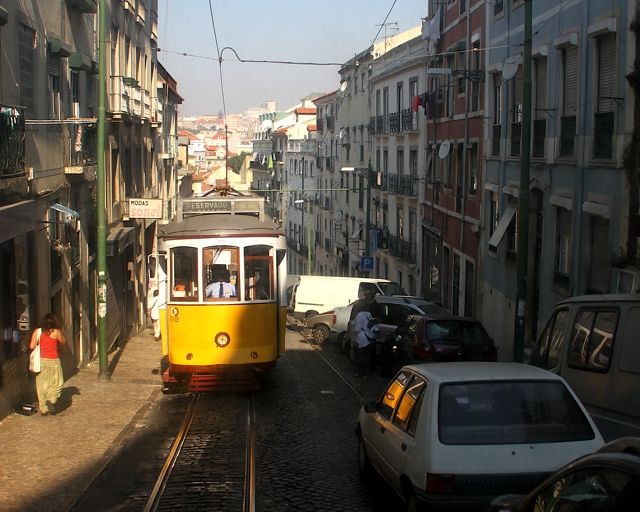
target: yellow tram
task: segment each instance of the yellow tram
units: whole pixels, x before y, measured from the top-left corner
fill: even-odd
[[[164,384],[185,383],[188,390],[253,387],[257,385],[256,377],[275,367],[277,358],[284,352],[284,344],[287,305],[286,290],[286,237],[283,229],[264,214],[264,198],[224,192],[179,200],[176,220],[158,229],[160,321],[164,356],[168,364],[163,374]]]

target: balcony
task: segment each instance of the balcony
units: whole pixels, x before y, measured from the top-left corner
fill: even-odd
[[[403,109],[401,113],[402,118],[402,131],[418,131],[418,113],[409,108],[410,109]]]
[[[97,13],[97,0],[66,0],[66,3],[70,11],[74,11],[84,13]]]
[[[0,146],[3,150],[0,153],[0,178],[12,178],[23,177],[26,175],[25,166],[25,135],[24,112],[20,110],[8,107],[0,106]]]
[[[380,115],[376,117],[375,135],[383,135],[385,132],[385,116]]]
[[[389,114],[389,130],[391,134],[395,134],[399,133],[400,129],[400,121],[399,116],[397,112],[394,112]]]
[[[399,258],[400,258],[401,251],[400,244],[400,239],[398,236],[390,234],[388,238],[389,238],[389,253],[393,256]]]
[[[324,201],[323,208],[328,211],[333,211],[334,207],[334,203],[333,198],[329,197],[324,197]]]
[[[89,124],[78,124],[70,135],[69,140],[69,160],[68,164],[65,168],[65,174],[83,174],[85,166],[92,166],[97,165],[97,126],[94,122]]]
[[[129,94],[130,90],[130,86],[125,86],[124,77],[119,76],[111,77],[111,88],[108,96],[109,100],[107,107],[108,112],[111,114],[113,120],[121,120],[123,116],[132,113],[131,105],[132,101]]]
[[[399,177],[400,184],[399,191],[400,195],[407,197],[418,197],[418,181],[417,176],[400,174]]]
[[[332,116],[327,116],[326,118],[327,130],[333,131],[335,128],[335,124],[334,117]]]
[[[416,243],[410,240],[400,239],[400,259],[407,263],[412,265],[417,263],[417,259],[416,255],[417,253],[416,247]]]
[[[141,91],[142,95],[142,108],[141,117],[147,120],[151,120],[151,99],[149,91],[145,90]]]
[[[396,195],[400,194],[399,193],[399,175],[394,173],[390,174],[389,175],[389,193]]]
[[[158,127],[162,125],[163,121],[163,103],[161,98],[155,97],[150,97],[151,119],[151,123],[152,127]]]
[[[375,180],[372,186],[373,189],[383,191],[389,191],[388,179],[388,175],[381,172],[375,172],[374,175]]]
[[[176,135],[166,134],[162,136],[163,147],[161,152],[160,150],[161,158],[166,159],[172,159],[177,157],[176,144],[177,140]]]
[[[325,238],[324,245],[325,251],[328,253],[332,253],[333,251],[334,243],[333,239],[329,238]]]

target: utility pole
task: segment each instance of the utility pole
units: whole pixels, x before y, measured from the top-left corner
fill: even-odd
[[[108,360],[106,335],[107,317],[106,230],[106,219],[105,202],[106,198],[105,167],[104,159],[105,155],[106,93],[106,23],[106,0],[99,0],[99,90],[97,140],[97,249],[96,267],[98,276],[97,304],[98,308],[97,330],[98,338],[99,371],[98,378],[107,381],[111,379],[108,370]]]
[[[312,253],[311,246],[311,200],[308,198],[306,198],[307,206],[308,241],[308,275],[312,275],[311,268]]]
[[[371,207],[371,190],[372,186],[371,182],[372,178],[372,166],[370,158],[369,160],[367,170],[367,210],[366,221],[365,228],[366,226],[365,241],[366,239],[365,256],[372,256],[371,251],[371,239],[370,241],[371,233],[371,213],[370,215]]]
[[[524,346],[526,309],[532,306],[526,304],[526,292],[527,284],[526,280],[528,264],[529,212],[530,145],[532,112],[531,54],[532,46],[532,0],[525,0],[523,81],[523,102],[521,144],[521,169],[518,208],[517,269],[516,316],[515,321],[513,358],[515,362],[524,362]]]

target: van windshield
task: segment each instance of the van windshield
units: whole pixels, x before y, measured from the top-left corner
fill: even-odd
[[[406,293],[402,287],[398,283],[394,282],[377,282],[378,286],[383,290],[384,295],[406,295]]]

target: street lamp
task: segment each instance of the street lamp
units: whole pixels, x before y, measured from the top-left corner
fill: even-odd
[[[364,256],[369,257],[371,256],[370,252],[371,248],[370,238],[371,224],[371,214],[370,216],[371,208],[371,180],[372,170],[371,161],[369,160],[368,168],[342,167],[340,172],[355,172],[366,173],[367,179],[367,198],[366,223],[365,244],[366,244]]]
[[[311,210],[310,208],[311,202],[309,198],[297,200],[293,201],[298,204],[307,203],[307,209],[308,231],[308,268],[307,274],[311,276]]]

